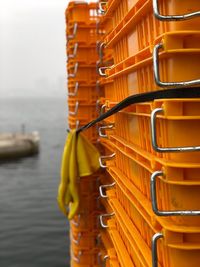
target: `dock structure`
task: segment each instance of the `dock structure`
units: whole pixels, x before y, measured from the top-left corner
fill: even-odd
[[[21,133],[8,133],[0,134],[0,160],[4,160],[29,156],[34,155],[39,153],[39,146],[40,140],[39,133],[35,131],[35,132],[23,134]]]

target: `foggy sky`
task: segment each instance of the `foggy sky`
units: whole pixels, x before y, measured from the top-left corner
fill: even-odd
[[[65,22],[64,13],[68,0],[0,0],[0,96],[35,96],[39,95],[50,96],[65,96],[65,91],[66,69],[65,64],[66,60],[65,49]]]

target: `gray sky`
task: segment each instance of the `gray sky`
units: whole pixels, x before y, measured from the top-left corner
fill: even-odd
[[[65,75],[66,69],[65,64],[66,60],[65,51],[65,23],[64,12],[69,0],[0,0],[0,96],[36,96],[40,95],[65,96]]]

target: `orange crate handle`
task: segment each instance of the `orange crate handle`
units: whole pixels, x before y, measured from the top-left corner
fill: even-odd
[[[198,210],[186,210],[168,211],[160,211],[158,208],[156,196],[157,194],[156,185],[156,181],[157,177],[162,176],[164,176],[164,173],[161,171],[155,171],[151,176],[151,180],[150,178],[151,184],[150,186],[151,190],[152,208],[154,212],[157,216],[198,216],[200,215],[200,211]]]
[[[106,134],[102,133],[102,130],[111,129],[113,129],[114,125],[115,126],[114,122],[113,124],[109,124],[102,126],[101,125],[98,129],[99,136],[103,138],[107,138],[108,136]]]
[[[154,16],[158,19],[162,21],[175,21],[186,20],[200,16],[200,11],[190,13],[181,15],[162,15],[160,14],[158,4],[158,0],[153,0],[153,8]]]
[[[104,218],[107,217],[113,217],[115,215],[114,211],[113,213],[107,214],[103,214],[99,216],[100,224],[102,228],[108,228],[108,225],[104,223]]]
[[[157,248],[157,241],[161,238],[163,238],[163,234],[161,233],[157,233],[153,236],[152,241],[152,267],[158,267],[158,263]]]
[[[115,157],[116,153],[113,153],[113,154],[105,156],[100,156],[99,159],[99,163],[102,168],[107,168],[107,165],[105,165],[104,166],[103,161],[107,160],[111,160]]]
[[[78,92],[79,86],[79,82],[76,82],[75,85],[74,91],[72,92],[68,92],[68,96],[76,96]]]
[[[175,82],[162,82],[160,79],[159,62],[159,49],[163,48],[163,44],[161,43],[160,43],[156,45],[155,46],[153,50],[153,69],[155,81],[158,86],[163,87],[175,87],[173,88],[182,87],[191,86],[195,85],[199,85],[200,83],[200,79],[187,81]],[[106,76],[106,73],[105,75],[102,76]]]
[[[99,192],[101,197],[104,198],[108,198],[108,197],[105,193],[104,195],[103,189],[109,188],[113,188],[111,187],[115,186],[116,183],[114,182],[111,184],[103,185],[99,186]]]
[[[106,10],[102,7],[104,6],[108,3],[105,1],[99,1],[98,5],[99,7],[99,13],[101,14],[105,14],[106,12]]]
[[[72,54],[68,54],[68,58],[74,59],[76,57],[78,48],[78,44],[77,41],[74,45],[73,52]]]
[[[79,101],[77,101],[76,100],[75,107],[74,111],[69,111],[69,115],[71,115],[76,116],[78,112],[79,105]]]
[[[151,137],[152,145],[153,149],[157,152],[165,153],[168,152],[172,153],[173,152],[191,152],[200,151],[200,146],[195,146],[177,147],[168,147],[162,148],[164,147],[159,147],[157,143],[156,123],[156,117],[157,113],[163,112],[165,111],[161,108],[157,108],[153,110],[151,114]]]
[[[78,70],[78,62],[76,62],[74,66],[74,72],[68,75],[68,78],[75,78]]]
[[[76,23],[78,22],[74,23],[73,32],[71,35],[67,35],[67,39],[69,39],[70,40],[75,38],[76,36],[78,27],[78,23]]]

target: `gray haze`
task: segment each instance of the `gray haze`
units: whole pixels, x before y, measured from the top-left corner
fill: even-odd
[[[65,74],[66,70],[65,64],[66,60],[65,51],[65,22],[64,13],[68,0],[0,0],[0,97],[21,96],[65,96],[66,78]]]

